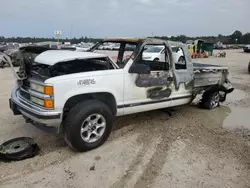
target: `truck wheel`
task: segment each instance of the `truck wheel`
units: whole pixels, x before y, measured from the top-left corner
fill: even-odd
[[[213,109],[219,106],[220,98],[219,92],[218,91],[214,91],[212,92],[205,92],[202,97],[200,104],[201,107],[207,109]]]
[[[159,58],[156,58],[152,61],[158,62],[159,60]]]
[[[248,71],[250,75],[250,61],[248,65]]]
[[[78,152],[82,152],[94,149],[102,145],[106,141],[109,136],[112,129],[113,121],[113,116],[111,111],[109,107],[105,104],[99,101],[93,100],[89,100],[80,103],[71,109],[66,118],[64,122],[64,137],[67,144],[72,148],[78,151]]]

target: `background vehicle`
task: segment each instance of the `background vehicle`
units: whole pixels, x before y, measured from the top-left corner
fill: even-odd
[[[243,51],[246,52],[250,52],[250,45],[247,45],[243,47]]]
[[[163,46],[147,46],[147,48],[143,53],[143,58],[144,60],[157,61],[165,61],[165,47]],[[184,55],[182,50],[178,47],[175,46],[171,46],[172,54],[175,62],[181,62],[185,61]]]
[[[185,65],[185,59],[182,49],[179,47],[171,46],[172,51],[174,60],[176,61],[174,62],[184,63]]]
[[[62,132],[67,143],[71,147],[80,152],[90,150],[100,146],[106,141],[111,131],[114,117],[146,111],[188,104],[194,99],[197,94],[204,93],[200,103],[203,108],[210,109],[215,108],[226,99],[226,95],[234,90],[228,79],[228,69],[223,67],[193,63],[187,48],[185,44],[168,41],[155,39],[142,39],[134,38],[130,39],[116,38],[114,39],[106,39],[95,45],[87,52],[82,52],[58,50],[50,50],[40,53],[32,63],[28,58],[24,62],[16,76],[18,80],[16,86],[12,91],[10,102],[10,107],[15,115],[22,114],[27,121],[32,123],[41,125],[44,128],[55,129],[58,133]],[[107,42],[121,44],[116,58],[114,62],[108,55],[99,53],[100,51],[105,52],[99,49],[102,44]],[[163,56],[159,61],[149,60],[144,58],[144,54],[148,46],[163,47],[164,51]],[[175,61],[171,46],[178,46],[184,56],[184,60],[181,64]],[[134,51],[129,56],[125,50],[127,44],[136,46]]]
[[[145,48],[147,48],[143,53],[143,58],[144,60],[157,61],[164,61],[165,56],[164,52],[165,54],[164,46],[148,46]]]

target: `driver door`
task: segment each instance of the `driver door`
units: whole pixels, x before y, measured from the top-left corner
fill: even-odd
[[[169,98],[171,94],[171,89],[172,88],[168,87],[170,75],[169,66],[169,56],[167,50],[168,49],[166,44],[148,43],[143,45],[137,58],[133,61],[128,62],[124,70],[124,104],[123,106],[124,110],[124,114],[129,114],[139,112],[147,111],[156,109],[165,108],[171,106],[171,99]],[[165,49],[163,53],[161,53],[162,57],[158,61],[148,60],[143,59],[143,53],[145,45],[150,46],[155,46],[159,45],[160,46],[164,45]],[[146,67],[150,70],[148,74],[137,72],[131,72],[132,68],[140,64],[140,67]],[[144,70],[138,70],[143,71]]]

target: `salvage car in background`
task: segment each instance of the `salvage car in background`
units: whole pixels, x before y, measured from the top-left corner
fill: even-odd
[[[165,55],[165,47],[163,46],[153,46],[149,47],[147,46],[145,51],[143,53],[143,58],[144,60],[157,61],[164,61]],[[172,46],[171,45],[172,54],[175,62],[184,62],[185,60],[184,55],[180,47]]]
[[[247,45],[243,47],[243,51],[246,52],[250,52],[250,45]]]
[[[59,133],[63,133],[66,143],[71,147],[80,152],[90,150],[101,146],[107,139],[111,133],[114,117],[141,112],[188,104],[193,101],[197,94],[204,94],[200,103],[202,107],[208,109],[213,109],[220,105],[218,103],[225,101],[227,94],[233,91],[233,87],[228,79],[228,71],[227,67],[223,67],[203,64],[193,63],[187,48],[184,44],[164,40],[144,38],[140,39],[136,38],[112,38],[106,39],[98,43],[87,52],[80,52],[60,50],[49,50],[42,52],[32,61],[25,58],[19,71],[15,75],[17,79],[16,85],[12,91],[9,103],[14,115],[21,115],[29,122],[36,125],[42,126],[43,129],[55,130]],[[156,61],[144,59],[145,46],[163,46],[164,52],[163,58]],[[114,61],[102,51],[104,54],[99,53],[99,47],[104,43],[115,43],[120,45],[116,61]],[[179,64],[174,59],[171,46],[179,47],[184,56],[184,64]],[[125,50],[127,45],[134,45],[135,49],[127,59],[128,53]],[[35,49],[23,49],[26,53]]]

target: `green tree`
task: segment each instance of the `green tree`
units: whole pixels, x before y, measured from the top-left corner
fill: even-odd
[[[238,30],[237,30],[231,35],[231,39],[232,41],[230,42],[235,43],[239,43],[242,41],[240,41],[242,37],[242,33]]]

